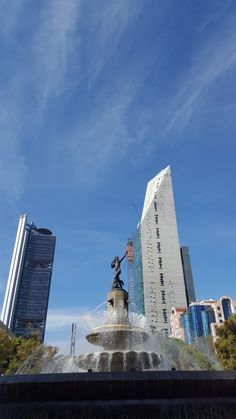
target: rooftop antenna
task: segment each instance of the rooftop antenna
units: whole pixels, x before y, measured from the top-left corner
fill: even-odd
[[[75,350],[76,334],[76,323],[72,323],[71,336],[70,354],[70,356],[74,356],[75,354]]]

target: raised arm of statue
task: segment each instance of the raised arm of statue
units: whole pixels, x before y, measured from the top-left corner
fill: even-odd
[[[122,262],[126,256],[128,252],[126,251],[125,255],[120,259],[120,262]]]

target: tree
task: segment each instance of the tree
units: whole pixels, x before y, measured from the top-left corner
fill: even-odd
[[[224,324],[217,329],[218,340],[215,343],[217,357],[222,366],[224,370],[236,370],[236,314],[235,314],[223,323]]]
[[[213,351],[211,351],[210,340],[206,339],[202,340],[199,339],[191,345],[185,344],[182,340],[158,336],[158,342],[160,346],[160,351],[163,355],[163,357],[167,362],[169,367],[178,370],[215,370],[218,368],[217,361],[213,355]]]
[[[6,331],[1,329],[0,330],[0,375],[4,374],[6,370],[8,367],[13,349],[12,343],[10,338]]]
[[[8,365],[8,366],[5,372],[7,374],[12,374],[16,373],[19,368],[23,365],[28,358],[30,356],[36,351],[37,351],[41,344],[40,343],[36,337],[26,338],[20,336],[18,337],[12,337],[11,339],[12,347],[12,351]]]
[[[0,375],[5,374],[3,375],[15,374],[18,370],[22,369],[22,372],[27,373],[39,373],[41,369],[42,362],[46,359],[50,361],[54,358],[58,350],[58,348],[51,346],[43,346],[39,341],[37,336],[26,338],[19,336],[10,337],[5,330],[0,330]]]

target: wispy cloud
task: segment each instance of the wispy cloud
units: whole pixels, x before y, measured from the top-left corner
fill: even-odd
[[[90,311],[84,308],[77,309],[65,308],[63,309],[53,309],[49,310],[47,318],[47,331],[59,331],[66,328],[71,327],[73,322],[77,323],[77,326],[79,330],[79,333],[83,333],[87,332],[93,328],[100,324],[104,321],[104,311],[96,311],[96,315],[94,309]]]
[[[45,7],[41,9],[38,26],[32,41],[32,50],[34,66],[33,70],[36,83],[37,83],[37,93],[39,100],[39,114],[43,115],[48,102],[52,96],[60,94],[65,88],[68,81],[66,74],[70,57],[74,54],[79,45],[79,36],[76,40],[75,33],[76,25],[79,25],[80,1],[70,0],[65,1],[61,0],[55,0],[45,3]]]
[[[122,43],[127,32],[132,26],[140,15],[143,7],[143,0],[122,0],[118,2],[116,0],[112,0],[108,2],[104,2],[102,8],[98,7],[95,8],[93,3],[88,16],[88,20],[89,34],[86,33],[88,69],[87,70],[89,77],[89,85],[93,84],[103,69],[117,53],[118,49],[122,46]]]
[[[27,171],[25,160],[18,141],[21,129],[21,125],[19,122],[17,115],[16,107],[12,99],[8,99],[4,94],[0,103],[0,190],[3,195],[11,204],[17,201],[22,194],[24,182]]]
[[[0,191],[10,204],[14,205],[23,194],[27,177],[27,149],[26,142],[32,142],[37,133],[41,123],[45,120],[47,104],[51,97],[60,93],[65,88],[66,73],[69,56],[75,44],[72,40],[80,3],[73,0],[45,2],[39,8],[39,16],[33,15],[34,27],[32,28],[29,20],[25,26],[31,36],[21,41],[23,24],[21,20],[22,10],[27,14],[28,10],[24,0],[14,1],[2,3],[0,17],[0,32],[2,36],[2,79],[0,103]],[[7,51],[14,51],[15,61],[12,57]],[[20,46],[20,42],[24,42],[24,50]],[[32,134],[28,134],[29,127]],[[38,109],[36,114],[34,108]]]
[[[27,158],[26,132],[30,125],[32,136],[27,141],[32,142],[38,135],[42,126],[46,126],[51,109],[54,113],[54,105],[63,108],[68,119],[73,106],[72,116],[67,132],[56,132],[56,138],[51,140],[48,149],[52,150],[51,162],[56,166],[60,158],[65,168],[69,161],[72,174],[79,182],[94,185],[126,159],[131,164],[144,161],[156,149],[162,138],[166,139],[176,129],[185,129],[192,114],[197,111],[210,85],[235,67],[236,61],[235,45],[236,41],[234,16],[228,17],[220,27],[219,13],[214,17],[219,25],[219,31],[210,37],[203,47],[199,44],[199,49],[189,67],[184,73],[180,83],[175,85],[177,94],[168,98],[163,106],[163,97],[148,99],[145,90],[146,82],[154,65],[156,73],[152,82],[159,83],[158,74],[158,67],[164,53],[157,38],[156,57],[151,59],[149,55],[145,66],[145,54],[139,48],[140,57],[137,61],[134,57],[127,63],[130,39],[134,42],[134,27],[136,38],[145,3],[143,0],[132,0],[89,2],[82,0],[53,0],[43,2],[36,6],[37,12],[26,25],[30,35],[27,40],[24,33],[24,49],[17,47],[18,58],[17,65],[11,66],[0,104],[1,145],[0,168],[0,189],[4,194],[17,200],[22,195],[27,172]],[[22,11],[27,9],[25,0],[4,2],[2,17],[9,15],[9,21],[1,28],[5,40],[10,37],[17,27],[21,28],[20,19]],[[154,51],[153,38],[148,39]],[[65,103],[67,99],[70,107],[67,111]],[[40,141],[44,142],[44,136],[40,137]],[[161,20],[157,15],[158,26]],[[141,102],[144,96],[146,103]],[[160,47],[160,61],[158,57]],[[34,150],[38,151],[36,144]]]
[[[77,128],[73,138],[70,142],[70,147],[71,153],[77,168],[77,172],[84,175],[87,174],[89,182],[89,172],[94,179],[94,175],[100,175],[102,171],[107,169],[111,165],[116,164],[116,160],[127,153],[127,149],[132,145],[134,138],[129,134],[125,119],[125,115],[136,91],[130,85],[127,90],[120,93],[118,98],[111,97],[106,99],[100,106],[91,116],[90,121],[86,120],[84,124],[80,124]]]
[[[39,23],[32,41],[31,47],[33,60],[32,79],[37,85],[36,91],[38,111],[38,121],[40,125],[47,116],[47,107],[52,99],[57,98],[68,90],[70,95],[74,88],[80,96],[79,88],[80,84],[87,88],[87,94],[91,95],[97,104],[93,103],[85,116],[79,108],[77,120],[72,122],[72,131],[69,140],[65,138],[61,139],[63,154],[65,147],[69,152],[69,157],[73,162],[77,178],[87,182],[94,182],[95,178],[106,171],[110,164],[115,164],[118,157],[125,156],[134,139],[127,128],[126,115],[137,90],[137,77],[121,77],[117,72],[116,79],[116,87],[111,85],[111,76],[98,87],[93,89],[100,75],[115,56],[127,32],[132,26],[141,13],[143,0],[116,1],[102,2],[102,6],[84,1],[70,0],[66,2],[54,0],[50,4],[46,2],[39,16]]]
[[[20,68],[16,64],[13,57],[17,60],[17,45],[18,40],[16,36],[25,0],[13,0],[12,2],[2,1],[1,6],[0,19],[1,51],[0,55],[1,61],[1,84],[0,107],[0,190],[3,200],[5,199],[8,204],[14,206],[21,196],[24,189],[24,184],[27,173],[27,166],[22,146],[20,139],[24,129],[23,127],[27,117],[23,112],[24,107],[22,98],[25,98],[21,89],[23,85]]]
[[[183,75],[182,84],[179,88],[179,92],[171,100],[167,110],[169,120],[164,131],[167,137],[176,127],[183,129],[188,123],[189,119],[193,112],[197,109],[199,102],[207,92],[209,87],[213,83],[219,78],[223,76],[236,67],[236,34],[234,29],[236,22],[236,18],[230,18],[221,30],[213,39],[208,40],[203,48],[196,54],[191,66]]]
[[[32,41],[32,46],[35,76],[38,83],[39,105],[40,109],[43,113],[50,98],[61,93],[71,85],[77,85],[87,77],[90,86],[94,83],[105,65],[116,52],[126,31],[139,15],[142,7],[142,0],[116,1],[102,2],[102,8],[97,4],[89,3],[83,0],[70,0],[66,1],[60,0],[53,0],[42,8],[39,18],[38,26]],[[76,73],[73,72],[73,65],[76,69]]]
[[[199,27],[199,31],[203,31],[207,29],[208,29],[209,26],[216,24],[218,24],[219,20],[221,20],[224,16],[226,12],[228,12],[231,6],[234,2],[234,0],[226,0],[223,2],[219,2],[217,5],[217,2],[214,6],[214,8],[211,7],[211,11],[210,16],[207,16],[205,20],[204,18]]]
[[[0,23],[0,33],[4,40],[6,40],[11,36],[14,31],[14,30],[18,24],[18,20],[21,12],[22,11],[25,0],[13,0],[9,2],[8,0],[2,0],[1,2]]]

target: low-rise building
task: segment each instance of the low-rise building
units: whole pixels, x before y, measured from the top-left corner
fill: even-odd
[[[173,307],[171,313],[171,337],[183,340],[187,343],[191,344],[196,337],[207,336],[212,335],[214,342],[217,338],[217,328],[236,312],[236,302],[231,298],[227,296],[223,296],[217,300],[210,299],[208,300],[203,300],[191,303],[189,307],[184,309],[184,308]]]
[[[185,341],[184,330],[184,329],[180,321],[182,315],[187,311],[187,307],[173,307],[171,311],[170,320],[171,329],[171,333],[170,337],[173,338],[180,339],[184,341]]]

